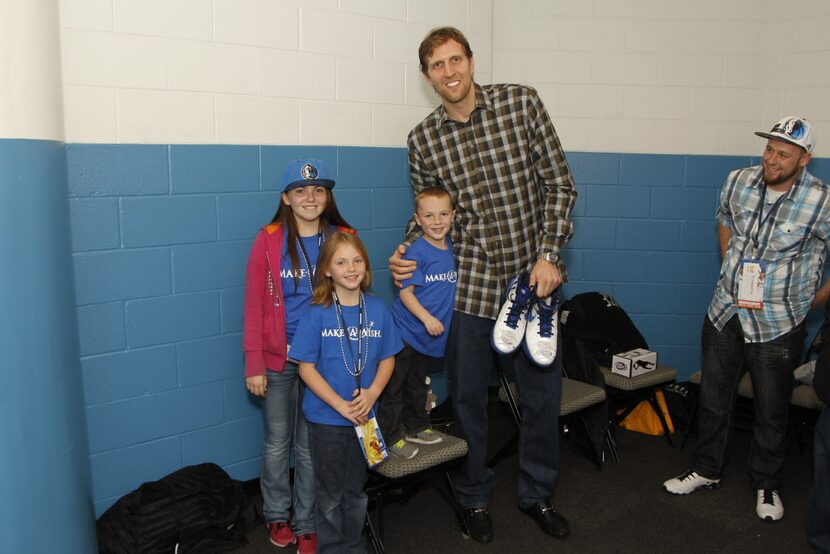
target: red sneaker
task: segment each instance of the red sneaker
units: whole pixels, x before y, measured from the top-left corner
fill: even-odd
[[[277,522],[269,524],[270,538],[270,542],[278,547],[285,547],[296,543],[297,539],[287,522]]]
[[[298,554],[316,554],[317,538],[316,533],[305,533],[307,534],[300,535],[298,539]]]

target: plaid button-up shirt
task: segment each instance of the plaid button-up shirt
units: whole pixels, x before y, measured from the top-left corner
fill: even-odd
[[[441,105],[411,131],[408,138],[409,160],[413,192],[417,193],[429,186],[441,186],[450,193],[457,211],[457,217],[451,233],[458,267],[456,309],[467,314],[492,319],[497,318],[502,288],[512,276],[531,268],[540,253],[558,252],[572,236],[571,212],[576,198],[576,191],[566,159],[553,126],[541,100],[532,88],[515,85],[475,85],[476,106],[468,121],[463,123],[449,119]],[[412,219],[407,228],[406,241],[411,242],[421,233]],[[563,279],[567,276],[561,260],[559,266]]]
[[[788,332],[804,320],[820,284],[830,231],[830,188],[804,169],[794,184],[778,203],[760,213],[765,187],[762,165],[731,172],[723,188],[716,216],[718,223],[731,229],[732,235],[721,268],[719,280],[707,315],[719,331],[737,313],[741,322],[746,342],[767,342]],[[741,264],[743,259],[757,259],[766,261],[763,309],[739,309],[736,305]]]

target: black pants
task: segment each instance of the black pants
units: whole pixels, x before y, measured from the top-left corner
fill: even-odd
[[[390,446],[404,438],[407,433],[413,434],[426,429],[431,425],[426,407],[428,388],[425,381],[429,371],[429,366],[432,358],[421,353],[404,342],[404,349],[396,355],[394,371],[381,397],[378,419],[385,442]]]
[[[702,349],[703,365],[698,419],[699,436],[692,469],[707,478],[719,478],[725,463],[729,437],[732,425],[738,384],[745,371],[749,371],[753,389],[755,412],[752,442],[748,459],[748,466],[753,489],[776,489],[781,487],[780,474],[785,458],[785,442],[788,424],[789,401],[793,386],[793,372],[800,361],[806,332],[803,322],[788,333],[765,343],[746,343],[738,316],[733,316],[721,331],[717,330],[706,315],[702,333]]]
[[[463,470],[452,481],[461,505],[465,509],[488,505],[495,485],[495,472],[487,466],[487,441],[489,433],[487,411],[489,383],[498,362],[489,341],[495,321],[454,311],[447,348],[450,392],[459,433],[468,442],[468,451]],[[518,503],[522,507],[527,507],[538,501],[552,499],[559,471],[559,444],[558,423],[561,395],[562,362],[561,335],[559,335],[559,349],[553,366],[543,369],[533,364],[520,347],[511,357],[516,376],[522,418],[519,439],[519,471],[517,486]]]

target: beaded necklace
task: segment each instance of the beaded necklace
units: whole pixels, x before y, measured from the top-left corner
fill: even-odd
[[[332,297],[335,307],[336,314],[342,333],[338,335],[338,339],[344,366],[348,373],[354,377],[359,389],[360,385],[360,377],[367,364],[369,351],[369,345],[368,332],[364,337],[363,328],[364,315],[368,320],[368,313],[366,308],[364,296],[362,290],[359,294],[358,311],[358,324],[357,357],[355,358],[345,321],[343,314],[342,307],[337,296],[336,292],[332,289]],[[352,361],[352,365],[350,368],[345,352],[343,344],[343,337],[346,337],[346,344],[349,350]]]
[[[309,285],[309,289],[313,292],[314,288],[314,282],[311,262],[303,243],[298,235],[296,239],[297,244],[307,271],[307,277]],[[318,252],[323,240],[322,229],[320,229],[317,234]]]

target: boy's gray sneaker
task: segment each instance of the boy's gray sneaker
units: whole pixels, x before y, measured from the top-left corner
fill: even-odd
[[[391,454],[399,458],[406,459],[410,459],[418,454],[419,449],[405,440],[401,439],[395,443],[388,449]]]
[[[440,443],[443,439],[440,434],[430,428],[428,428],[416,433],[406,436],[406,442],[428,445]]]
[[[683,495],[691,493],[700,488],[715,489],[720,486],[720,479],[711,479],[701,476],[696,472],[688,469],[686,472],[677,477],[668,480],[663,483],[663,486],[666,491],[673,494]]]

